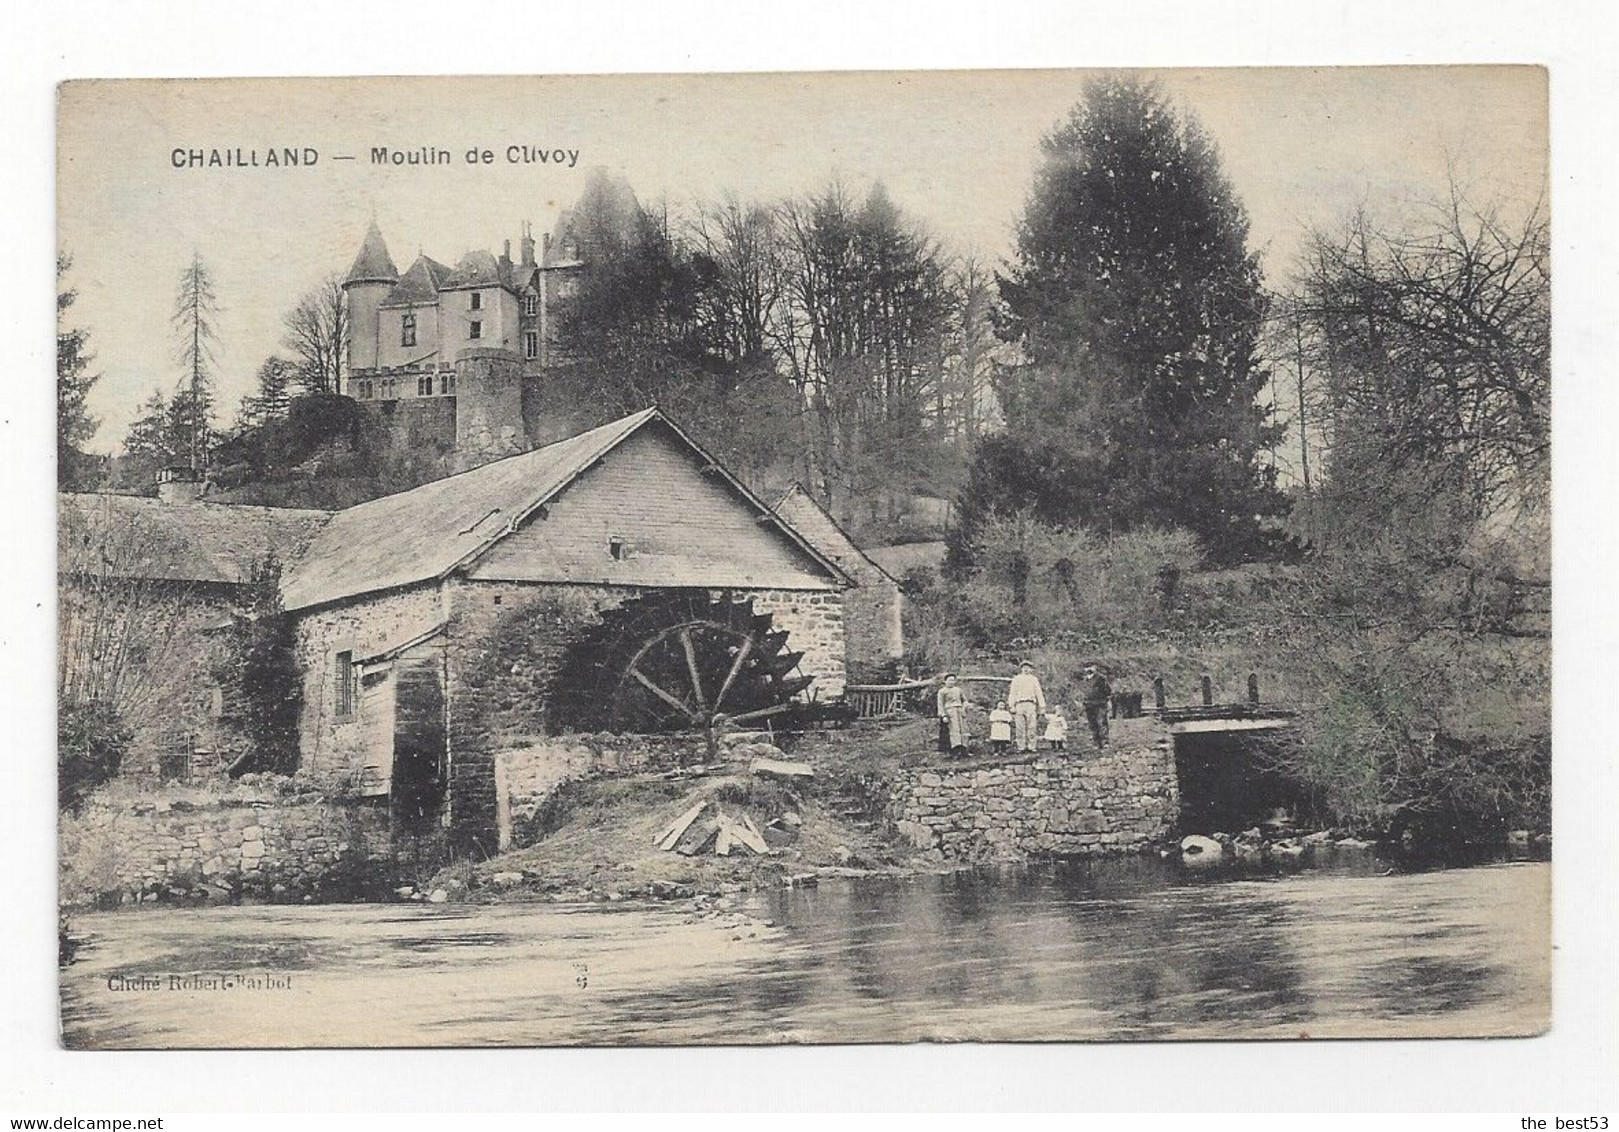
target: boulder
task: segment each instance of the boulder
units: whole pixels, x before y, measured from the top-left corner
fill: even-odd
[[[1223,856],[1223,846],[1212,838],[1200,835],[1187,835],[1180,843],[1183,861],[1189,864],[1205,865],[1218,861]]]

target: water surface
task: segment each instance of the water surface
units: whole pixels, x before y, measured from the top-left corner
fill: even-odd
[[[1191,874],[1148,857],[935,877],[834,879],[754,898],[745,917],[677,907],[346,905],[153,910],[89,915],[74,924],[87,943],[62,978],[64,1040],[78,1047],[636,1044],[872,1041],[1475,1036],[1539,1033],[1548,1022],[1550,865],[1538,861],[1384,876],[1381,864],[1249,878]]]

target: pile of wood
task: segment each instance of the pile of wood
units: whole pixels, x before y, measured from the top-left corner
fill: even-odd
[[[654,838],[657,848],[690,856],[708,853],[718,856],[728,856],[734,853],[768,855],[771,851],[758,824],[745,812],[727,813],[713,800],[705,799],[684,812]],[[712,816],[700,821],[712,809]]]

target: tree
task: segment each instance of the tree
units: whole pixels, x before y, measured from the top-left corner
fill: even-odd
[[[1221,168],[1217,151],[1193,119],[1177,114],[1154,83],[1127,76],[1092,80],[1083,99],[1041,143],[1044,159],[1018,228],[1015,261],[1000,281],[1003,336],[1021,350],[1023,363],[1002,387],[1009,432],[981,453],[977,494],[963,499],[963,532],[956,553],[968,553],[971,526],[989,510],[1010,512],[1026,506],[1048,522],[1084,524],[1109,533],[1146,525],[1191,529],[1215,561],[1238,561],[1276,549],[1265,524],[1286,512],[1273,471],[1257,458],[1279,435],[1257,398],[1269,378],[1256,349],[1266,310],[1257,256],[1247,250],[1248,220]],[[1045,468],[1043,476],[1005,483],[997,468]]]
[[[257,374],[258,393],[243,398],[238,415],[238,428],[244,430],[258,427],[270,421],[286,419],[290,405],[292,384],[300,378],[300,371],[296,363],[279,356],[271,356],[262,363]]]
[[[194,252],[192,261],[182,273],[171,320],[179,342],[178,359],[184,371],[180,390],[171,404],[178,425],[188,438],[187,456],[192,467],[198,470],[206,468],[211,439],[215,359],[213,351],[216,340],[215,324],[219,311],[212,275],[198,252]]]
[[[333,274],[302,296],[297,304],[284,318],[284,345],[294,356],[299,386],[310,395],[341,393],[348,339],[347,306],[340,276]]]
[[[59,252],[56,267],[58,284],[57,303],[58,330],[57,423],[58,483],[61,490],[81,490],[94,486],[93,460],[83,450],[83,445],[93,437],[99,422],[89,414],[86,405],[87,395],[101,376],[89,369],[93,356],[87,352],[88,333],[81,328],[67,328],[63,322],[77,298],[76,290],[61,284],[71,265],[71,256]]]

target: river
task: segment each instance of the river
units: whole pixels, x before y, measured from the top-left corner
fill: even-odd
[[[1377,860],[1266,876],[1188,873],[1175,864],[1145,857],[934,876],[844,878],[753,896],[731,909],[682,905],[341,905],[153,909],[85,915],[73,923],[84,944],[62,978],[63,1040],[80,1048],[635,1044],[871,1041],[1478,1036],[1536,1033],[1548,1024],[1550,993],[1550,864],[1529,861],[1390,875]]]

